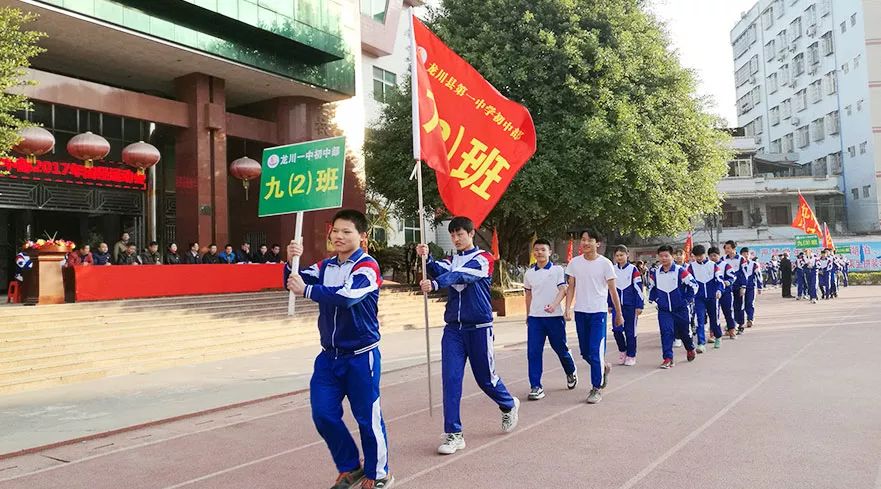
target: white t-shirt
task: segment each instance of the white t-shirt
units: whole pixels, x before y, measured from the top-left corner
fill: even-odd
[[[602,255],[598,255],[594,260],[588,260],[582,255],[578,255],[569,264],[566,270],[566,275],[575,277],[575,303],[574,310],[578,312],[589,313],[608,312],[607,298],[609,293],[608,280],[616,278],[614,267],[611,261]]]
[[[558,286],[566,284],[566,280],[565,273],[562,267],[549,262],[544,268],[537,268],[538,265],[531,267],[526,271],[524,279],[524,288],[531,291],[532,298],[528,315],[534,317],[557,317],[563,315],[562,307],[559,304],[553,313],[547,313],[544,309],[545,306],[551,304],[554,300],[559,290]]]

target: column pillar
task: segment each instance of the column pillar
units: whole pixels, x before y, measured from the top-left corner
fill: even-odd
[[[179,130],[175,146],[176,170],[176,222],[178,241],[185,247],[189,241],[198,241],[204,248],[213,241],[221,247],[230,240],[227,197],[226,127],[226,104],[223,80],[199,73],[194,73],[175,79],[175,86],[178,98],[189,105],[190,127]]]

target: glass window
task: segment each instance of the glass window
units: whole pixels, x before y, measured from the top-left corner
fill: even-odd
[[[723,218],[722,226],[727,228],[736,227],[742,227],[744,224],[743,211],[730,204],[725,203],[722,208]]]
[[[108,139],[113,138],[118,139],[122,139],[122,118],[114,115],[102,114],[102,131],[101,135]]]
[[[767,205],[767,217],[769,225],[790,225],[792,221],[791,208],[789,204],[783,204],[779,205]]]
[[[374,66],[373,69],[373,95],[375,100],[384,103],[388,101],[388,97],[393,89],[394,90],[396,86],[396,74]]]
[[[79,130],[77,109],[58,105],[54,105],[54,129],[64,131],[76,132]]]
[[[143,139],[142,134],[141,128],[142,124],[139,120],[128,119],[124,119],[123,123],[124,125],[123,140],[130,142],[135,142],[139,141]]]
[[[853,200],[858,200],[859,198],[859,188],[853,188],[851,191]]]
[[[865,198],[869,198],[870,196],[870,186],[868,185],[866,185],[862,187],[863,191],[863,197]]]
[[[52,105],[38,102],[34,102],[32,108],[29,112],[30,116],[30,121],[48,128],[53,128],[52,115]]]
[[[387,0],[361,0],[360,4],[361,6],[361,13],[379,22],[385,22],[387,7]]]

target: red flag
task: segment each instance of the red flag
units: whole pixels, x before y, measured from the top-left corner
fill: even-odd
[[[823,229],[822,242],[823,248],[835,250],[835,246],[832,238],[827,226],[825,222],[823,224]]]
[[[688,258],[691,254],[693,246],[693,240],[692,233],[693,232],[689,231],[684,247],[684,250],[686,258],[686,263],[688,260]]]
[[[496,228],[494,226],[493,231],[491,245],[491,249],[493,257],[496,261],[500,259],[499,236]]]
[[[792,227],[800,229],[809,234],[815,234],[822,238],[820,226],[813,211],[799,191],[799,206],[795,217],[791,225]]]
[[[414,37],[413,59],[414,157],[425,161],[435,171],[440,195],[450,213],[470,217],[478,227],[498,201],[523,164],[532,156],[536,148],[536,136],[532,118],[526,108],[504,97],[471,66],[448,47],[411,13]]]
[[[570,238],[567,248],[567,263],[571,262],[573,258],[573,239]]]

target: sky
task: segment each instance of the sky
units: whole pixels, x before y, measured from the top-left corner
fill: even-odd
[[[730,32],[743,13],[755,4],[757,0],[652,0],[652,9],[657,16],[666,23],[674,48],[678,52],[682,65],[695,71],[699,82],[698,91],[700,95],[707,95],[714,101],[710,111],[727,119],[729,126],[736,126],[735,94],[733,56],[730,41]]]

